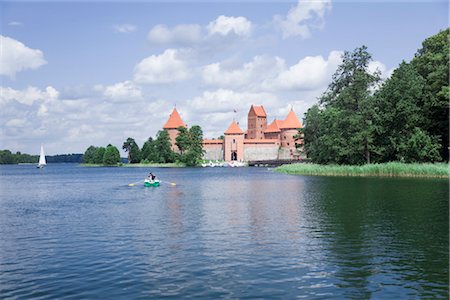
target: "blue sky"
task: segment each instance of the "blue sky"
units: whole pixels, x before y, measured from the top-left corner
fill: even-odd
[[[175,104],[185,122],[202,126],[206,138],[217,137],[226,129],[233,117],[238,119],[242,128],[246,129],[246,115],[251,104],[264,104],[270,120],[284,117],[292,106],[300,119],[326,88],[343,52],[365,44],[373,56],[372,70],[378,68],[386,78],[403,59],[409,61],[425,39],[448,26],[448,5],[445,1],[423,2],[384,2],[304,1],[279,3],[249,1],[244,3],[202,2],[136,2],[132,3],[110,2],[0,2],[2,39],[0,113],[0,148],[36,154],[42,142],[50,154],[83,152],[91,144],[99,146],[111,143],[119,147],[128,136],[134,137],[140,146],[161,128]]]

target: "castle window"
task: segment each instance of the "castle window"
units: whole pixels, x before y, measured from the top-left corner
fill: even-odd
[[[235,143],[235,139],[233,139],[233,145]]]
[[[287,143],[287,146],[289,146],[289,143]]]

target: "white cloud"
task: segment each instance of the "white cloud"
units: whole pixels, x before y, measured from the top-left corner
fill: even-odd
[[[16,21],[12,21],[7,24],[10,26],[23,26],[23,23],[21,22]]]
[[[251,22],[242,16],[236,17],[221,15],[207,25],[203,26],[196,24],[181,24],[171,28],[161,24],[154,26],[149,32],[147,37],[151,44],[176,46],[195,47],[199,50],[204,51],[211,51],[212,48],[216,52],[222,49],[227,48],[232,45],[237,41],[241,41],[251,36],[253,26]]]
[[[43,53],[41,50],[29,48],[22,43],[14,39],[0,35],[1,54],[0,57],[0,75],[5,75],[14,78],[16,73],[28,69],[35,69],[47,63],[43,57]]]
[[[135,25],[129,24],[118,24],[120,25],[116,25],[113,27],[115,31],[122,33],[129,33],[133,32],[137,30],[137,27]]]
[[[113,100],[120,100],[118,101],[124,100],[126,101],[142,99],[142,91],[141,87],[128,80],[127,81],[121,82],[108,86],[98,85],[94,87],[94,90],[102,93],[106,97]]]
[[[227,35],[233,33],[239,36],[250,36],[252,28],[252,23],[244,17],[229,17],[222,15],[215,20],[209,23],[207,27],[209,34],[214,34]]]
[[[264,56],[255,56],[252,61],[244,64],[238,68],[228,67],[226,63],[215,63],[207,65],[202,69],[202,76],[203,80],[206,84],[225,88],[238,88],[255,89],[255,86],[260,86],[263,81],[274,77],[285,68],[284,64],[284,60],[278,57],[271,57],[266,55]]]
[[[275,95],[268,93],[235,92],[235,91],[227,89],[220,89],[212,91],[204,91],[201,96],[196,97],[191,100],[188,100],[188,105],[198,113],[220,113],[233,112],[233,110],[244,111],[249,109],[248,103],[263,104],[270,106],[273,103],[277,101],[277,97]]]
[[[57,90],[50,86],[43,91],[35,87],[28,87],[24,90],[17,90],[7,87],[0,87],[0,103],[5,104],[9,102],[14,101],[18,102],[18,103],[30,106],[39,101],[48,100],[52,100],[57,99],[59,94]]]
[[[290,9],[286,17],[284,17],[277,15],[274,18],[275,25],[283,32],[283,38],[287,38],[293,36],[299,36],[302,38],[307,38],[311,36],[311,29],[321,29],[324,25],[324,16],[327,11],[331,10],[331,0],[299,0],[296,6]]]
[[[386,65],[379,61],[371,61],[368,66],[368,71],[373,74],[378,71],[379,72],[382,79],[386,79],[390,77],[391,76],[394,69],[393,68],[389,69],[387,69]]]
[[[168,49],[159,55],[152,55],[144,59],[135,66],[134,73],[134,80],[139,83],[146,84],[154,84],[176,82],[185,80],[191,77],[191,71],[189,70],[187,62],[181,58],[180,51],[175,49]]]
[[[178,25],[171,29],[165,26],[160,24],[153,27],[148,34],[148,38],[150,42],[157,44],[194,44],[198,43],[202,40],[202,36],[201,27],[196,24],[186,24]]]
[[[318,89],[327,85],[330,81],[333,74],[338,66],[342,61],[342,52],[338,51],[331,51],[327,59],[326,59],[321,56],[308,56],[302,59],[296,64],[291,66],[279,74],[273,81],[268,83],[269,87],[270,88],[278,90],[311,90]]]
[[[253,91],[278,91],[301,90],[310,90],[319,89],[327,85],[336,69],[342,60],[341,58],[342,52],[332,50],[326,59],[321,56],[308,56],[299,60],[299,62],[289,67],[282,58],[266,56],[255,56],[252,61],[248,62],[237,68],[228,68],[226,63],[216,63],[205,66],[202,71],[202,78],[205,83],[209,85],[224,88],[243,89]]]

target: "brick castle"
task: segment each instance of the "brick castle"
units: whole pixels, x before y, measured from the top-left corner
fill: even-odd
[[[293,160],[298,160],[301,156],[301,151],[303,144],[303,139],[296,139],[298,132],[302,125],[292,109],[284,120],[274,120],[271,124],[267,125],[267,115],[263,106],[258,106],[252,105],[248,113],[248,127],[245,133],[234,120],[224,133],[224,139],[207,139],[203,140],[203,149],[205,150],[204,159],[209,160],[242,161],[269,160],[280,160],[284,159]],[[163,128],[169,134],[172,150],[178,151],[175,141],[178,134],[178,127],[182,126],[187,127],[181,118],[175,107]]]

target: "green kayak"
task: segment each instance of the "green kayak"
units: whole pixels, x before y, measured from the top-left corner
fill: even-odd
[[[145,179],[144,182],[144,186],[147,187],[156,187],[160,186],[160,181],[158,180],[151,180]]]

